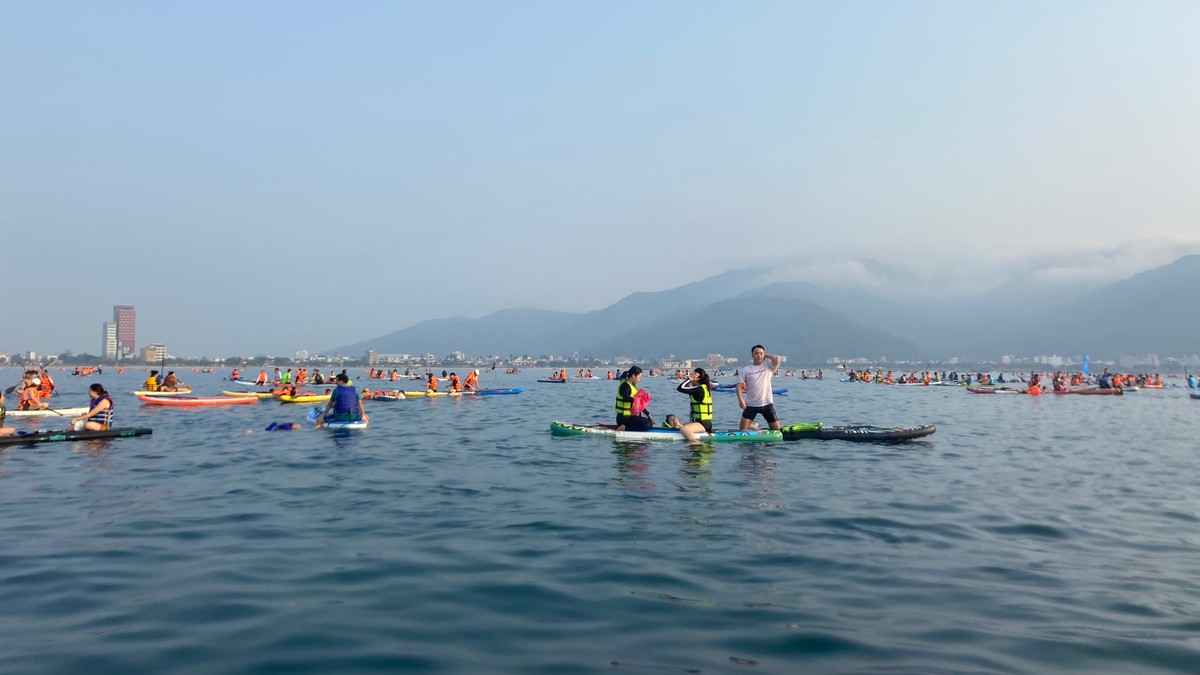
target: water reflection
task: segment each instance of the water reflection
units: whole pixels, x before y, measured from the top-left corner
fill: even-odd
[[[683,455],[680,473],[686,480],[704,483],[709,490],[714,479],[712,460],[716,450],[708,445],[692,446]]]
[[[628,489],[649,490],[654,489],[654,484],[650,477],[649,451],[650,445],[646,443],[615,441],[613,451],[618,474],[615,479],[617,483]]]

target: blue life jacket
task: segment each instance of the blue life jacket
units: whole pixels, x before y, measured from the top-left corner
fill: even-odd
[[[358,419],[359,405],[357,392],[355,386],[345,385],[338,385],[333,393],[334,404],[329,414],[337,421],[344,421],[354,419]]]
[[[103,401],[107,400],[109,403],[109,408],[91,418],[91,421],[98,423],[106,428],[111,427],[113,420],[113,409],[115,404],[109,396],[105,394],[93,400],[89,405],[89,413],[93,410]]]

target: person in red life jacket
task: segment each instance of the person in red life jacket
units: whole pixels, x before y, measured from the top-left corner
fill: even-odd
[[[460,378],[453,372],[449,373],[450,392],[461,392],[462,388]]]
[[[232,381],[236,381],[240,380],[240,374],[238,369],[234,368],[229,378],[231,382]]]
[[[19,390],[20,400],[18,410],[44,410],[50,407],[48,402],[41,401],[38,392],[40,381],[36,375],[36,371],[26,371]]]
[[[48,371],[44,368],[41,368],[40,381],[38,392],[39,398],[44,401],[48,401],[51,396],[54,395],[56,389],[53,381]]]
[[[619,378],[621,382],[617,390],[615,407],[616,413],[616,430],[645,431],[653,427],[653,417],[644,409],[649,399],[648,393],[638,388],[643,372],[641,368],[635,365],[620,374]]]
[[[90,400],[88,413],[71,420],[71,428],[77,431],[100,431],[110,429],[113,419],[113,401],[103,386],[97,382],[90,386],[89,393]]]
[[[267,372],[263,368],[260,372],[255,382],[256,385],[266,385],[268,382]]]
[[[479,392],[478,379],[478,370],[473,370],[468,373],[464,385],[464,391]]]
[[[1033,373],[1029,380],[1028,387],[1025,391],[1026,394],[1033,395],[1039,395],[1043,392],[1040,386],[1041,379],[1039,373]]]

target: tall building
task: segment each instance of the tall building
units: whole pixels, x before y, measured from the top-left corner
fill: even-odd
[[[116,360],[118,347],[117,344],[117,326],[116,322],[103,322],[102,349],[100,353],[105,360]]]
[[[136,313],[133,306],[125,305],[113,305],[113,321],[116,325],[118,358],[132,358],[136,353]]]
[[[162,361],[166,358],[166,350],[163,344],[154,343],[144,347],[141,352],[141,356],[144,363],[149,364],[156,364]]]

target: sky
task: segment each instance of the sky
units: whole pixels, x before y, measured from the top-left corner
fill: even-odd
[[[634,291],[667,289],[732,268],[767,264],[837,271],[840,261],[868,256],[916,271],[949,262],[932,282],[941,289],[966,288],[980,269],[1086,270],[1129,246],[1150,264],[1168,263],[1165,252],[1200,251],[1200,62],[1196,55],[1200,3],[1190,2],[688,2],[0,3],[0,240],[9,271],[0,351],[96,352],[113,303],[138,307],[138,343],[165,342],[173,355],[220,356],[320,351],[387,333],[429,318],[483,315],[509,306],[584,311],[603,307]]]

